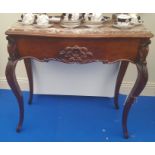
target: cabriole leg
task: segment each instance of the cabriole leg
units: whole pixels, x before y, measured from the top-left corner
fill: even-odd
[[[6,78],[8,83],[14,94],[15,95],[18,102],[19,110],[19,120],[16,130],[18,133],[21,130],[24,118],[24,109],[23,98],[22,93],[18,84],[15,73],[15,69],[16,67],[17,61],[9,60],[6,67]]]
[[[122,124],[124,137],[127,138],[129,137],[128,133],[127,124],[128,112],[129,114],[130,109],[136,98],[137,97],[138,97],[144,88],[148,80],[148,72],[146,64],[138,64],[140,63],[136,64],[138,72],[138,76],[134,86],[131,91],[129,95],[126,100],[124,109],[123,111]]]

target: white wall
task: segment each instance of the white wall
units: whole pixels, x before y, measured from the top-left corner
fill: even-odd
[[[114,95],[114,91],[117,75],[118,73],[119,63],[115,64],[107,65],[100,62],[96,63],[86,64],[65,64],[58,62],[54,62],[44,63],[36,62],[33,64],[35,87],[35,92],[41,94],[55,94],[70,95],[91,96],[100,96],[113,97]]]
[[[7,86],[7,85],[5,77],[5,69],[8,58],[7,47],[7,43],[6,39],[5,32],[8,28],[20,18],[20,14],[6,14],[0,13],[0,22],[1,20],[0,27],[0,37],[1,35],[0,44],[0,87],[2,88],[6,88]],[[27,83],[27,79],[26,77],[25,70],[24,66],[22,62],[19,62],[18,66],[17,67],[17,75],[20,80],[25,80],[26,84]],[[23,84],[23,81],[22,82]]]
[[[10,26],[14,23],[20,18],[20,14],[0,14],[0,22],[1,20],[0,29],[0,34],[1,38],[0,45],[0,88],[9,88],[6,81],[5,76],[5,68],[7,61],[8,56],[6,48],[7,44],[4,33],[7,29]],[[155,38],[152,38],[152,43],[150,47],[150,51],[149,55],[147,59],[148,63],[149,75],[149,81],[144,91],[143,92],[144,95],[155,95],[155,74],[154,69],[155,63],[154,61],[155,53],[153,53],[153,49],[155,48]],[[79,87],[82,77],[80,74],[78,82],[78,75],[76,72],[77,76],[76,74],[77,79],[73,82],[78,84],[73,91],[73,87],[72,86],[69,92],[69,90],[64,90],[67,94],[67,91],[68,91],[68,94],[75,94],[79,95],[82,94],[86,94],[83,92],[86,92],[90,94],[90,95],[95,94],[96,96],[100,96],[104,95],[101,93],[106,92],[106,87],[101,87],[103,84],[103,82],[100,83],[96,76],[96,79],[97,83],[95,84],[94,82],[94,89],[91,90],[91,87],[88,87],[88,91],[84,89],[82,88],[84,87]],[[130,65],[122,85],[121,92],[122,93],[128,93],[135,80],[136,76],[137,73],[134,65]],[[20,62],[17,67],[17,74],[18,80],[22,88],[27,90],[28,88],[28,83],[26,75],[24,66],[22,62]],[[155,19],[155,14],[141,14],[145,22],[145,24],[155,35]],[[62,88],[61,86],[57,87],[57,85],[54,85],[54,87],[49,87],[58,92],[53,92],[51,93],[58,94],[62,94]],[[97,67],[94,71],[97,69],[98,73],[104,78],[106,78],[107,77],[103,77],[104,73],[102,69],[101,64],[97,64],[100,66],[93,65]],[[37,86],[38,91],[42,93],[41,90],[44,90],[38,87],[40,85],[35,84],[35,89]],[[48,87],[48,83],[44,85],[46,87],[45,90],[49,90],[47,89]],[[113,89],[114,87],[113,82],[112,85],[108,88]],[[95,81],[93,74],[91,76],[89,72],[89,76],[93,77],[92,80]],[[88,71],[91,67],[92,69],[91,63],[89,67],[88,65]],[[115,71],[115,67],[117,68],[117,66],[113,66],[114,68],[113,71]],[[112,81],[115,82],[114,78]],[[117,72],[115,72],[115,77]],[[78,90],[75,92],[76,88]],[[66,89],[66,87],[62,87],[64,88]],[[67,66],[68,70],[70,67],[68,68]],[[102,71],[102,73],[99,72]],[[100,80],[102,80],[101,77]],[[110,93],[113,94],[113,93],[114,92]],[[45,76],[48,77],[50,76]],[[89,80],[88,83],[90,82]]]

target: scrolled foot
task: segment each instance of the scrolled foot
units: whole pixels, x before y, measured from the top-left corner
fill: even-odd
[[[19,126],[16,128],[16,132],[19,133],[20,133],[22,128],[23,127]]]
[[[119,108],[119,106],[118,102],[115,102],[114,105],[116,110],[120,109]]]
[[[32,99],[29,99],[28,104],[31,105],[32,105]]]
[[[125,132],[124,134],[124,138],[127,139],[129,138],[129,136],[128,132]]]

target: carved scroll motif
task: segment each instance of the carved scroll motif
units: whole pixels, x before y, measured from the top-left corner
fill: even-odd
[[[146,58],[148,54],[149,50],[149,45],[151,42],[151,40],[143,40],[140,45],[138,53],[138,57],[137,58],[139,63],[144,64],[146,64]]]
[[[19,57],[18,51],[17,50],[16,43],[15,39],[9,36],[7,36],[6,39],[8,40],[8,44],[7,49],[9,54],[9,58],[8,59],[13,61],[18,59]]]
[[[56,59],[56,60],[66,63],[89,63],[94,61],[93,58],[93,53],[89,51],[86,47],[80,47],[76,45],[72,47],[66,47],[64,50],[60,51]]]

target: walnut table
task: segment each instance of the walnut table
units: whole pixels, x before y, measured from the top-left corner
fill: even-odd
[[[126,100],[123,112],[122,121],[123,133],[125,138],[128,138],[127,121],[128,114],[131,107],[135,100],[143,90],[147,82],[148,78],[148,72],[146,62],[146,57],[149,51],[148,46],[150,43],[150,38],[153,37],[152,33],[146,29],[142,26],[138,26],[131,29],[121,30],[112,27],[111,22],[99,28],[88,28],[84,27],[72,29],[62,28],[58,25],[54,25],[54,27],[41,29],[37,28],[33,26],[24,26],[18,23],[6,31],[8,43],[8,50],[9,56],[8,63],[6,67],[6,76],[8,83],[17,99],[19,107],[19,122],[16,131],[18,132],[21,130],[24,118],[24,113],[23,98],[22,93],[17,81],[15,73],[15,69],[16,65],[19,60],[24,60],[29,81],[30,90],[30,94],[29,103],[33,102],[32,101],[33,91],[33,81],[31,63],[31,59],[35,59],[42,62],[51,60],[58,61],[65,63],[77,63],[82,64],[96,62],[110,63],[121,62],[119,73],[117,78],[117,82],[115,91],[114,104],[117,110],[118,108],[118,98],[120,86],[128,66],[129,62],[135,64],[137,68],[138,74],[136,82]]]

